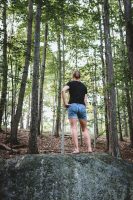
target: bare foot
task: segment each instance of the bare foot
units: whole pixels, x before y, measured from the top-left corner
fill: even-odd
[[[79,150],[75,150],[71,153],[76,154],[80,153],[79,152]]]
[[[89,148],[88,153],[92,153],[93,152],[91,148],[90,150]]]

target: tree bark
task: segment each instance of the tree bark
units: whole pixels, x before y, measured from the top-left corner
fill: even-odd
[[[61,70],[62,72],[61,67],[62,69],[61,62],[61,55],[60,40],[60,36],[59,32],[57,36],[58,38],[58,66],[59,64],[58,69],[59,76],[58,87],[58,103],[57,108],[56,121],[55,130],[55,134],[54,132],[55,137],[59,137],[59,134],[61,126],[61,89],[62,75]]]
[[[126,111],[126,107],[124,104],[123,113],[124,127],[124,136],[127,137],[128,137],[128,131],[127,120]]]
[[[129,87],[129,83],[131,79],[130,72],[128,71],[130,71],[127,66],[127,64],[125,58],[126,52],[124,42],[124,37],[123,33],[122,28],[120,25],[119,27],[121,42],[122,49],[121,52],[122,62],[122,66],[124,77],[124,88],[125,94],[126,104],[128,115],[129,132],[130,134],[130,144],[132,148],[133,146],[133,121],[132,110],[131,101]],[[122,10],[120,0],[118,0],[119,6],[120,19],[122,20],[121,18],[122,12],[121,14]]]
[[[28,105],[27,118],[26,125],[26,129],[29,129],[30,127],[30,117],[31,103],[31,95],[29,93],[28,101]]]
[[[13,67],[12,58],[11,54],[9,58],[11,69],[11,89],[12,87],[11,92],[11,103],[12,101],[11,106],[11,125],[12,123],[13,118],[15,111],[15,103],[14,98],[15,100],[14,91],[14,80]]]
[[[131,76],[131,83],[133,80],[133,28],[132,11],[132,4],[131,0],[123,0],[124,4],[125,11],[125,15],[126,31],[126,41],[128,53],[128,58],[129,68]],[[130,104],[128,106],[128,112],[130,116],[129,117],[130,134],[130,140],[132,149],[133,147],[133,113],[131,101],[130,99]],[[127,91],[128,88],[126,88]],[[127,87],[127,85],[125,86]]]
[[[94,89],[93,88],[94,92],[94,116],[95,130],[96,138],[97,138],[99,134],[98,121],[97,106],[97,73],[96,68],[97,70],[96,59],[95,60],[94,73],[94,87],[93,85]],[[96,58],[96,50],[94,55],[95,57]]]
[[[132,12],[132,4],[131,0],[123,0],[124,4],[125,12],[125,16],[126,32],[126,40],[128,52],[128,58],[129,66],[131,74],[132,79],[133,81],[133,27]]]
[[[64,19],[64,15],[62,12],[62,38],[63,36],[62,43],[62,58],[63,56],[62,65],[62,84],[64,87],[65,79],[65,44],[64,46],[65,32]],[[61,147],[61,153],[64,154],[64,142],[65,128],[65,110],[63,107],[62,118],[62,132],[61,130],[62,134]]]
[[[107,77],[109,96],[109,107],[110,131],[110,146],[109,150],[112,155],[116,157],[118,157],[120,156],[120,152],[118,142],[117,126],[116,121],[116,97],[114,81],[114,72],[113,65],[112,52],[110,36],[109,18],[109,5],[108,0],[104,0],[103,10],[104,12],[104,25],[105,43],[105,53],[106,61],[107,73]]]
[[[48,26],[47,21],[45,27],[44,42],[43,56],[42,61],[41,72],[40,87],[39,95],[40,93],[39,98],[39,104],[38,119],[38,132],[39,136],[41,134],[40,127],[41,122],[42,118],[43,106],[43,92],[44,78],[45,74],[46,58],[46,54],[47,44],[48,30]]]
[[[94,148],[96,148],[96,141],[98,137],[98,125],[97,110],[97,92],[96,77],[96,59],[95,62],[93,72],[93,78],[94,76],[93,81],[93,108],[94,122]],[[94,53],[94,57],[96,57],[96,50]]]
[[[117,106],[118,120],[119,133],[119,137],[120,141],[124,141],[123,138],[122,132],[122,128],[121,125],[122,127],[122,122],[121,118],[120,109],[119,96],[118,88],[116,89],[117,95]]]
[[[19,122],[22,114],[23,103],[25,91],[27,79],[29,66],[31,54],[31,50],[32,34],[32,29],[33,13],[33,1],[31,0],[29,0],[29,8],[28,6],[29,14],[28,22],[27,37],[27,46],[26,53],[25,64],[23,72],[21,84],[19,94],[17,107],[16,112],[13,118],[11,126],[11,135],[10,140],[11,144],[15,144],[18,143],[17,138],[17,134]]]
[[[38,0],[37,3],[37,8],[35,22],[35,27],[34,44],[34,59],[33,72],[32,89],[32,94],[31,111],[31,121],[30,128],[29,145],[29,153],[33,154],[38,153],[37,141],[38,129],[38,94],[39,76],[39,63],[40,53],[39,55],[40,49],[40,30],[41,12],[42,0]]]
[[[102,21],[104,19],[100,19],[99,22],[100,38],[100,52],[102,67],[102,81],[103,85],[104,99],[104,104],[105,118],[104,116],[105,121],[105,125],[106,139],[106,151],[110,150],[109,149],[109,128],[108,113],[108,96],[107,92],[109,91],[105,90],[106,82],[106,71],[104,59],[104,55],[103,42],[104,42],[103,39],[102,23]],[[98,8],[99,16],[101,16],[100,10],[99,6]]]
[[[54,92],[53,105],[53,124],[52,131],[52,135],[54,135],[55,131],[55,125],[56,119],[56,115],[57,111],[56,113],[57,103],[57,83],[58,75],[56,70],[55,75],[54,84],[55,88]]]
[[[3,18],[3,31],[4,35],[3,40],[3,55],[2,76],[3,76],[2,81],[2,90],[1,94],[0,107],[0,132],[2,129],[2,119],[4,112],[6,103],[7,87],[7,76],[8,70],[7,55],[7,26],[6,22],[7,18],[7,1],[5,1],[7,0],[3,1],[3,14],[2,12]]]
[[[24,119],[23,114],[20,119],[20,129],[24,129]]]
[[[128,120],[129,126],[130,140],[130,145],[133,149],[133,122],[132,124],[133,119],[131,107],[131,101],[129,91],[129,86],[128,82],[126,86],[125,84],[126,101],[126,103],[128,114]]]

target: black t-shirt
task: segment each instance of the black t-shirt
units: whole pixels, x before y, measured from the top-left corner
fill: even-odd
[[[69,104],[74,103],[84,104],[85,105],[84,99],[85,95],[86,93],[87,95],[87,88],[82,82],[78,81],[71,81],[66,84],[69,86],[69,93],[70,95]]]

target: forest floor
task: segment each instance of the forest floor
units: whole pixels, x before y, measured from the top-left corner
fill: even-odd
[[[10,147],[10,144],[6,143],[7,140],[10,135],[10,134],[8,131],[6,135],[4,132],[2,132],[0,134],[0,158],[3,158],[8,159],[14,157],[18,155],[22,155],[27,154],[28,147],[28,143],[29,131],[21,130],[19,130],[18,134],[18,138],[19,144],[17,145],[12,146],[12,150]],[[40,155],[41,153],[50,154],[61,153],[61,137],[57,138],[56,138],[48,133],[45,133],[45,135],[39,136],[38,139],[38,148]],[[126,160],[133,163],[133,148],[130,148],[130,144],[129,139],[126,138],[125,137],[123,142],[119,142],[122,159]],[[95,150],[92,143],[93,151],[94,152],[106,152],[106,141],[105,137],[102,136],[98,138],[96,142],[96,146]],[[65,144],[64,148],[65,150],[65,154],[70,154],[73,150],[73,145],[72,140],[70,135],[65,135],[65,140],[64,144]],[[87,152],[87,148],[85,144],[84,145],[84,141],[82,145],[81,146],[81,141],[79,137],[79,139],[80,153],[84,153]],[[9,146],[9,150],[8,148]]]

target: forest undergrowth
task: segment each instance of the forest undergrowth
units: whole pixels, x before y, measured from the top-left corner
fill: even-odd
[[[9,136],[10,136],[10,132],[8,129],[7,133],[3,132],[0,133],[0,158],[4,158],[7,159],[15,157],[19,155],[23,155],[27,154],[28,147],[28,143],[29,131],[21,129],[18,133],[18,139],[19,143],[18,145],[14,145],[11,147],[9,143],[6,142]],[[40,154],[60,154],[61,152],[61,136],[57,138],[56,137],[51,135],[51,134],[47,132],[43,134],[45,135],[38,136],[37,140],[38,144],[38,149]],[[122,159],[126,160],[133,163],[133,148],[130,147],[130,143],[129,139],[125,138],[124,137],[124,141],[119,141],[120,151],[121,151]],[[94,145],[92,140],[93,153],[101,152],[106,152],[106,138],[102,136],[101,136],[97,139],[96,144],[96,148],[94,148]],[[67,134],[66,136],[65,134],[64,145],[64,153],[67,154],[71,154],[71,153],[73,150],[73,145],[71,135]],[[81,153],[85,153],[87,152],[87,148],[83,140],[81,144],[81,141],[79,137],[80,154]]]

